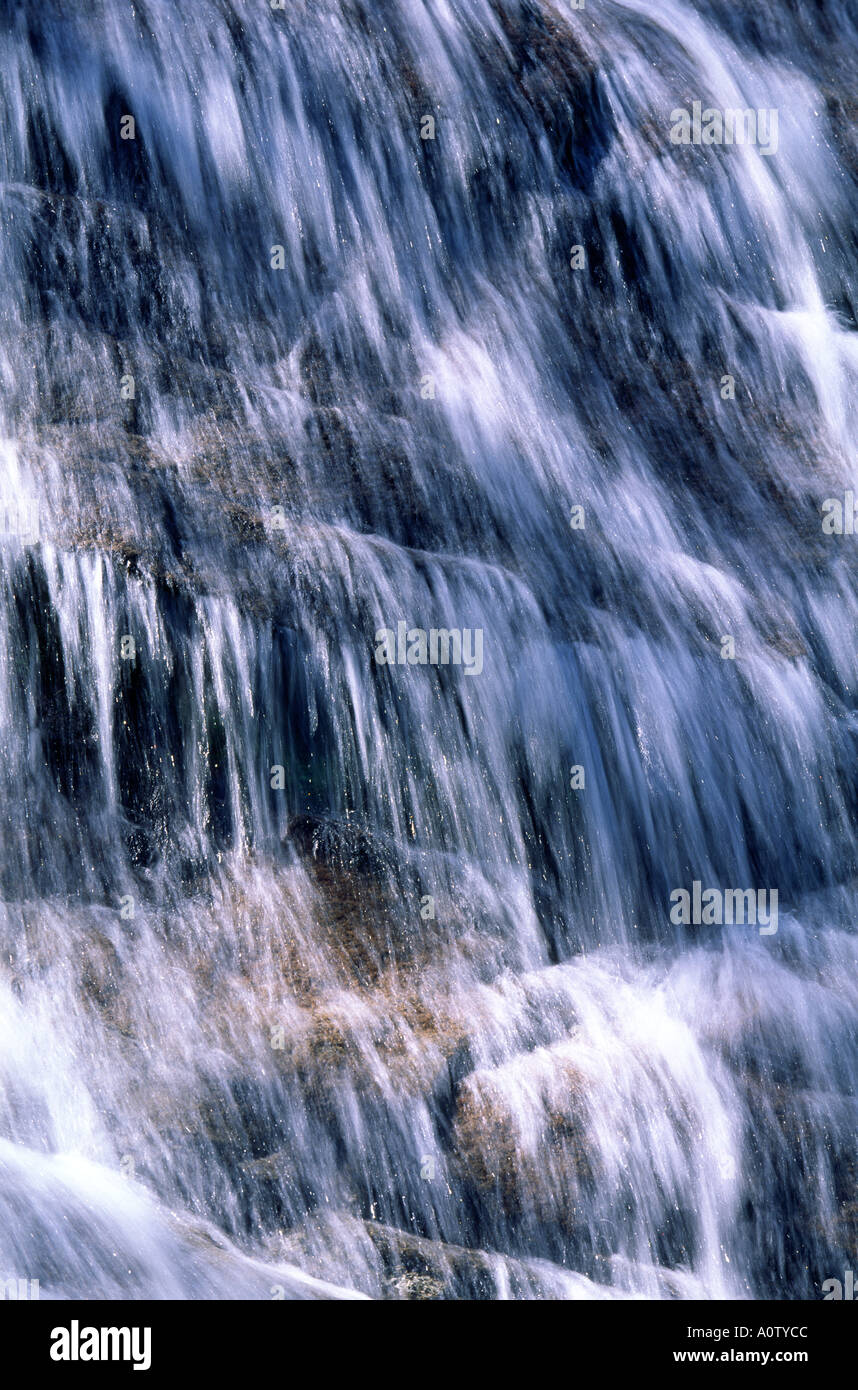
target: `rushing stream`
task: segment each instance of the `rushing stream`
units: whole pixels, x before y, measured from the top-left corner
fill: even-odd
[[[858,13],[852,0],[193,0],[0,0],[0,1280],[37,1281],[41,1298],[390,1298],[813,1297],[855,1261],[858,1236],[858,591],[853,509],[858,370]]]

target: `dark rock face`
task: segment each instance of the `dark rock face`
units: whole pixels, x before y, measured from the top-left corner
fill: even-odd
[[[294,846],[299,854],[316,864],[345,873],[351,872],[382,878],[395,872],[396,860],[392,851],[366,830],[346,822],[306,814],[294,817],[290,820],[283,843]]]

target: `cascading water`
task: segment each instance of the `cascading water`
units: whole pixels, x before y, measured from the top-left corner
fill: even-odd
[[[54,1297],[814,1297],[855,1258],[858,1035],[855,536],[825,528],[826,504],[856,488],[856,11],[845,1],[597,0],[208,0],[185,6],[167,0],[1,0],[0,425],[0,790],[0,1272]],[[671,904],[695,884],[727,893],[768,892],[768,925],[682,920]],[[677,112],[777,112],[757,140],[676,139]]]

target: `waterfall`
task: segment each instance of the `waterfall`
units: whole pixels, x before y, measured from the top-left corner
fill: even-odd
[[[856,13],[846,0],[760,0],[748,8],[714,0],[93,0],[1,0],[0,22],[0,1281],[37,1281],[40,1298],[812,1298],[855,1257],[858,1107],[856,413],[858,363]]]

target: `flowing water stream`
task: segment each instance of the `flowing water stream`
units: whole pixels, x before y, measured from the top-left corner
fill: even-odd
[[[1,0],[0,57],[0,1278],[39,1281],[40,1297],[814,1298],[856,1258],[858,584],[851,521],[858,370],[858,15],[848,1],[594,0],[260,0]],[[694,887],[768,893],[769,925],[680,920],[671,895]],[[671,139],[678,115],[708,109],[778,113],[742,144]],[[462,661],[429,659],[432,629],[463,634]],[[822,523],[845,503],[845,535]]]

